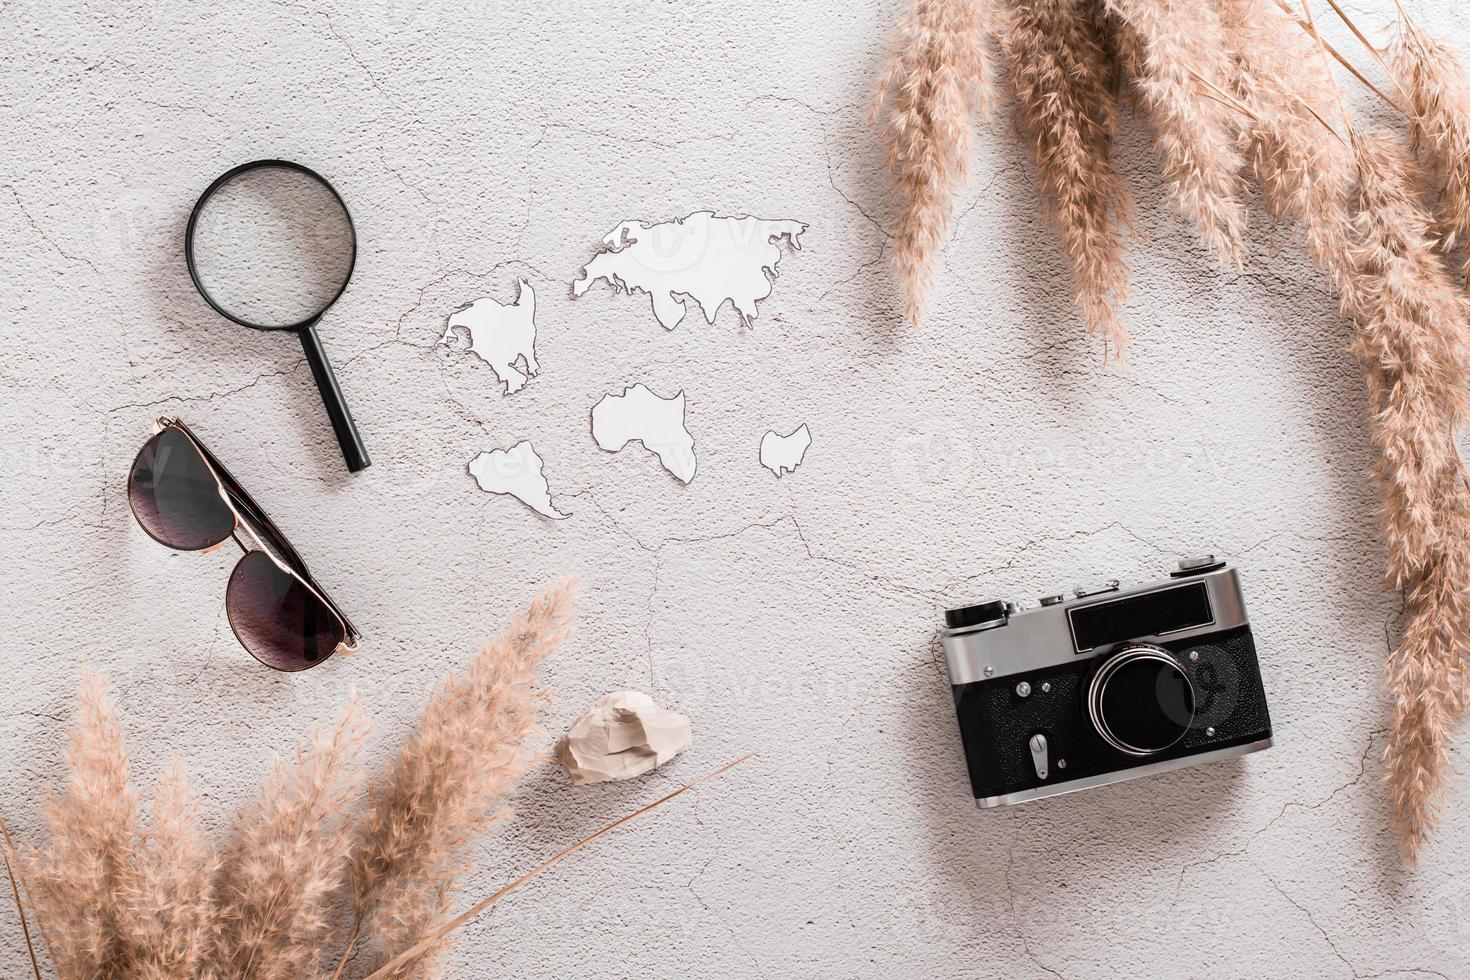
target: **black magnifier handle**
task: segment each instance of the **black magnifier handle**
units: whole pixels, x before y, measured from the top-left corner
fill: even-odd
[[[358,472],[368,467],[371,462],[336,379],[313,323],[298,331],[305,356],[310,367],[349,471]]]

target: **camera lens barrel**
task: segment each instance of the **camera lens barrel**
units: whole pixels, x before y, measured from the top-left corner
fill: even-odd
[[[1110,657],[1094,675],[1088,690],[1088,715],[1094,727],[1105,742],[1118,751],[1131,756],[1142,757],[1159,753],[1178,743],[1189,730],[1195,711],[1195,692],[1188,674],[1175,658],[1162,648],[1134,643]]]

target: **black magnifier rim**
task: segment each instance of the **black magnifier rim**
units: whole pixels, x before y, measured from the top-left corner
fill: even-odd
[[[315,171],[294,161],[278,159],[259,159],[236,166],[215,179],[201,195],[190,214],[185,233],[185,255],[188,271],[196,289],[209,306],[222,316],[239,325],[258,330],[301,331],[315,324],[339,299],[350,283],[354,271],[357,252],[357,239],[354,222],[346,203],[331,182]],[[238,176],[253,170],[275,168],[295,171],[314,180],[327,189],[340,206],[348,224],[351,251],[347,273],[338,291],[317,311],[299,322],[281,325],[257,323],[240,318],[223,307],[207,290],[197,270],[194,252],[194,238],[197,221],[205,205],[220,188]]]

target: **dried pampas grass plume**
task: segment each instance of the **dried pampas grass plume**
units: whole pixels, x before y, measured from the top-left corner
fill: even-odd
[[[1035,159],[1042,198],[1061,238],[1061,248],[1073,268],[1073,294],[1087,327],[1120,357],[1131,339],[1115,308],[1127,296],[1129,276],[1122,227],[1131,224],[1131,200],[1113,165],[1112,146],[1116,115],[1117,66],[1108,27],[1094,0],[1014,0],[1002,46],[1008,76],[1015,92],[1017,121]]]
[[[870,120],[880,122],[887,163],[901,196],[901,212],[893,231],[894,263],[904,292],[906,319],[915,325],[922,315],[932,283],[932,266],[940,242],[948,226],[954,189],[967,178],[975,110],[989,111],[991,79],[985,45],[985,18],[990,0],[913,0],[912,10],[901,28],[875,96]]]
[[[138,845],[136,871],[124,888],[125,925],[130,946],[130,976],[143,980],[169,980],[200,976],[207,961],[212,927],[214,878],[220,865],[200,826],[198,809],[181,766],[175,762],[155,789],[152,824]]]
[[[45,921],[53,949],[53,966],[62,978],[120,978],[129,975],[129,956],[124,899],[131,877],[136,831],[136,797],[128,782],[128,758],[114,711],[100,680],[88,673],[82,677],[77,720],[66,755],[72,774],[65,794],[47,798],[46,821],[50,836],[50,846],[25,861],[34,870],[34,899],[38,919]]]
[[[537,722],[541,696],[531,687],[535,668],[569,636],[574,583],[569,581],[542,594],[507,632],[486,646],[461,676],[451,676],[433,696],[413,735],[371,791],[371,803],[351,855],[352,897],[356,923],[336,973],[341,974],[358,939],[364,940],[379,962],[391,960],[420,941],[429,930],[447,918],[456,876],[474,865],[468,847],[491,822],[504,814],[504,800],[531,761],[521,748]],[[405,979],[431,973],[449,943],[447,938],[384,975]]]
[[[1245,212],[1240,199],[1244,189],[1241,173],[1243,162],[1236,146],[1239,112],[1213,95],[1227,86],[1230,72],[1220,20],[1214,8],[1203,0],[1104,0],[1106,10],[1117,18],[1120,55],[1134,77],[1135,90],[1155,131],[1155,143],[1175,210],[1194,224],[1206,246],[1224,263],[1239,267],[1244,257]]]
[[[1400,90],[1407,96],[1406,110],[1414,145],[1435,177],[1439,191],[1439,212],[1446,249],[1470,241],[1470,85],[1458,54],[1444,42],[1419,30],[1404,16],[1399,33],[1390,47],[1388,62]]]
[[[254,803],[240,814],[224,854],[218,887],[213,968],[222,976],[288,980],[314,975],[329,924],[329,898],[343,883],[352,837],[344,814],[359,794],[353,765],[367,733],[355,698],[332,729],[316,733],[308,749],[298,750],[293,766],[279,762]]]
[[[1462,465],[1452,434],[1466,415],[1470,377],[1470,307],[1453,283],[1441,258],[1431,250],[1429,220],[1416,199],[1414,169],[1406,146],[1387,133],[1352,135],[1358,166],[1356,232],[1347,300],[1358,327],[1353,349],[1365,371],[1373,414],[1375,439],[1383,456],[1378,471],[1385,488],[1383,512],[1389,583],[1396,588],[1410,588],[1434,564],[1432,557],[1447,545],[1439,510]]]
[[[1354,349],[1368,381],[1374,438],[1382,454],[1378,475],[1384,488],[1383,521],[1390,584],[1405,590],[1405,635],[1385,669],[1395,714],[1385,753],[1395,821],[1406,853],[1415,858],[1437,823],[1437,808],[1448,766],[1446,742],[1452,720],[1463,708],[1466,640],[1470,633],[1470,493],[1454,437],[1470,403],[1470,307],[1430,245],[1430,220],[1414,196],[1415,174],[1409,150],[1389,134],[1353,135],[1359,175],[1349,302],[1358,326]]]

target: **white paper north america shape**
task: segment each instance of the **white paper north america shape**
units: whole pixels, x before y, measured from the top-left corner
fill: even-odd
[[[779,478],[786,472],[793,472],[802,461],[811,443],[811,436],[807,425],[804,423],[790,435],[782,436],[774,430],[767,431],[761,440],[759,452],[761,464],[769,469]]]
[[[663,398],[641,383],[623,390],[621,394],[606,394],[591,410],[591,425],[593,436],[600,448],[613,452],[621,451],[630,441],[638,441],[657,456],[666,469],[686,485],[693,479],[696,469],[693,438],[684,425],[685,396],[682,390],[670,398]]]
[[[487,492],[513,496],[537,512],[555,519],[562,519],[571,515],[557,511],[552,503],[547,482],[543,473],[543,461],[528,441],[521,441],[507,450],[497,449],[481,453],[468,464],[468,470],[475,478],[481,489]]]
[[[710,211],[698,211],[683,218],[648,224],[634,220],[622,222],[603,239],[603,248],[582,271],[573,285],[574,296],[582,296],[597,279],[606,280],[617,291],[650,293],[654,314],[665,329],[674,330],[688,312],[684,295],[693,299],[703,312],[708,323],[714,324],[718,308],[729,301],[748,328],[757,315],[757,303],[770,295],[782,254],[782,239],[794,250],[800,250],[799,237],[808,227],[798,220],[716,215]]]
[[[503,385],[505,395],[521,390],[529,377],[537,374],[539,369],[535,354],[536,329],[534,320],[536,303],[534,290],[526,279],[520,277],[518,281],[518,295],[514,304],[504,305],[491,298],[479,298],[451,315],[440,343],[449,346],[455,329],[463,330],[469,342],[468,349],[490,365]]]

